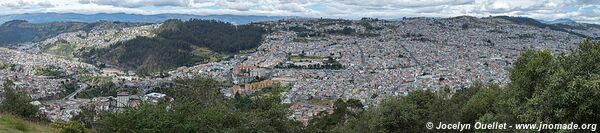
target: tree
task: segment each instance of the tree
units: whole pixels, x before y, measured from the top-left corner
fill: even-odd
[[[29,103],[32,101],[30,97],[24,93],[16,92],[13,88],[13,82],[9,80],[6,80],[3,85],[4,85],[3,91],[2,94],[2,98],[3,98],[0,104],[0,111],[7,113],[16,115],[25,118],[32,120],[45,120],[42,116],[38,111],[38,107]]]
[[[240,99],[228,100],[220,97],[216,92],[219,86],[218,82],[206,78],[196,77],[198,78],[187,80],[177,80],[172,87],[162,90],[176,99],[172,102],[166,101],[155,104],[142,103],[138,108],[129,108],[122,112],[116,113],[105,112],[101,114],[97,123],[94,127],[98,132],[299,132],[303,129],[300,123],[287,118],[290,114],[288,105],[280,104],[280,95],[286,88],[280,86],[276,86],[258,91],[250,95],[239,96]]]
[[[57,122],[52,124],[53,127],[57,129],[61,133],[88,133],[87,129],[82,125],[80,123],[74,122],[70,121],[72,122],[61,123],[63,122]]]
[[[91,126],[93,126],[95,118],[97,117],[95,109],[93,104],[85,104],[87,105],[83,105],[80,107],[81,111],[76,115],[71,118],[71,121],[75,121],[78,122],[86,128],[94,128]]]
[[[499,86],[495,85],[491,85],[489,86],[481,86],[478,92],[469,99],[462,108],[461,112],[462,120],[459,122],[470,123],[474,123],[486,114],[490,113],[493,114],[500,113],[494,109],[502,102],[500,98],[504,93]]]
[[[212,79],[203,77],[196,77],[189,80],[180,79],[176,80],[172,83],[172,87],[165,89],[164,93],[175,98],[175,102],[178,103],[188,102],[191,103],[196,104],[199,106],[208,106],[216,103],[223,100],[219,93],[219,87],[221,83]]]
[[[511,84],[509,90],[513,94],[512,101],[516,101],[513,105],[517,107],[514,112],[521,122],[567,123],[593,123],[600,119],[600,114],[596,113],[600,108],[600,103],[596,102],[600,99],[600,82],[600,63],[600,42],[595,42],[587,40],[581,43],[578,48],[573,50],[569,55],[561,54],[555,57],[549,56],[547,52],[529,52],[522,55],[515,64],[515,68],[511,72]]]

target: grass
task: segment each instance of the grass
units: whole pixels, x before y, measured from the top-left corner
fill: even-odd
[[[45,52],[48,53],[55,55],[61,56],[69,58],[73,58],[74,57],[74,53],[76,49],[74,45],[70,44],[62,43],[57,43],[59,44],[54,44],[46,48]]]
[[[288,58],[290,61],[299,62],[303,60],[313,60],[322,61],[323,58],[324,60],[324,57],[315,56],[311,56],[295,55],[292,55],[288,56]]]
[[[224,57],[218,53],[214,52],[207,48],[195,46],[192,46],[193,49],[192,54],[197,56],[201,58],[206,62],[217,62],[219,61]]]
[[[53,133],[57,132],[56,130],[47,125],[37,123],[29,121],[10,115],[0,114],[0,133]]]
[[[92,85],[97,85],[106,84],[110,82],[111,82],[112,79],[110,77],[104,76],[85,75],[80,75],[79,78],[79,80],[87,84]]]
[[[333,102],[330,100],[326,100],[314,99],[310,99],[312,100],[308,100],[308,104],[314,105],[325,106],[330,106],[330,102]]]

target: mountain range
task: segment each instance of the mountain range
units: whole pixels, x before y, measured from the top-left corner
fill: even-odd
[[[202,15],[180,14],[162,14],[146,15],[138,14],[116,13],[108,13],[88,14],[66,13],[27,13],[24,14],[0,15],[0,23],[4,23],[13,20],[25,20],[32,23],[64,22],[85,22],[89,23],[96,22],[102,20],[110,21],[131,22],[156,23],[159,23],[169,19],[173,19],[188,20],[193,18],[198,19],[215,20],[232,23],[233,24],[247,24],[253,22],[276,20],[288,18],[298,18],[293,16],[266,16],[244,15]]]
[[[553,24],[566,23],[576,23],[576,21],[568,18],[561,18],[559,19],[546,21],[544,20],[537,20],[543,23],[549,24]]]

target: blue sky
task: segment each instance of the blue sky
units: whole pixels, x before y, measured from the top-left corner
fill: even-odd
[[[82,13],[86,14],[101,13],[121,13],[148,14],[171,13],[194,14],[226,14],[249,15],[290,16],[339,18],[354,19],[364,17],[390,18],[413,17],[449,17],[465,15],[482,17],[492,15],[522,16],[545,20],[552,20],[562,18],[569,18],[579,22],[600,23],[600,0],[345,0],[341,1],[335,0],[242,0],[238,1],[234,0],[1,0],[0,5],[0,15],[11,14],[52,12],[67,13]]]

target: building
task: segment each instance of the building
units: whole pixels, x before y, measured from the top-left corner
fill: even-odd
[[[122,71],[117,69],[110,68],[106,68],[102,70],[102,75],[106,76],[110,76],[112,77],[125,75],[125,72]]]
[[[119,108],[122,108],[127,106],[129,102],[129,96],[128,92],[121,92],[117,94],[117,101],[116,105],[118,105],[115,107]]]
[[[95,110],[98,111],[109,111],[110,109],[110,102],[108,101],[98,101],[100,102],[96,102],[95,105]]]
[[[243,72],[252,70],[257,68],[256,66],[244,65],[238,65],[233,68],[233,72],[234,74],[238,74],[243,73]]]
[[[266,74],[266,70],[263,68],[256,68],[251,70],[250,71],[250,76],[255,77],[261,78],[265,76]]]
[[[293,78],[282,77],[279,77],[275,78],[270,79],[275,83],[280,83],[282,85],[288,85],[292,83],[296,82],[297,79]]]
[[[242,84],[249,83],[255,80],[256,80],[256,78],[252,76],[246,75],[232,75],[234,85],[235,84]]]
[[[159,93],[153,92],[155,93],[151,93],[144,95],[143,100],[146,101],[153,103],[157,103],[162,99],[166,97],[166,94]]]

